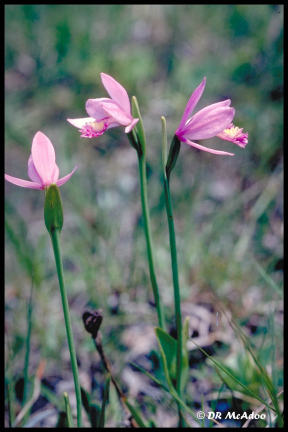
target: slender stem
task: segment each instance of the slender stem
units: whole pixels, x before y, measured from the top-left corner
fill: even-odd
[[[82,415],[81,410],[82,406],[81,401],[81,393],[78,373],[78,369],[75,349],[72,330],[71,322],[70,318],[69,307],[65,285],[63,267],[61,254],[60,239],[60,231],[57,229],[53,229],[50,236],[52,241],[53,248],[57,270],[62,301],[68,343],[70,354],[71,364],[73,375],[74,380],[76,397],[77,405],[77,426],[82,428]]]
[[[12,428],[12,422],[11,409],[10,392],[11,392],[9,384],[6,385],[7,390],[7,394],[8,410],[8,420],[9,428]]]
[[[7,387],[8,409],[8,417],[9,427],[12,427],[13,422],[16,416],[15,411],[15,390],[13,374],[12,365],[12,350],[10,344],[7,326],[5,324],[5,340],[7,344],[7,378]]]
[[[26,349],[25,355],[24,370],[24,380],[23,401],[23,406],[25,405],[27,397],[28,372],[29,365],[30,343],[31,336],[32,318],[32,303],[33,287],[34,275],[32,275],[32,279],[30,295],[29,299],[27,303],[27,326]]]
[[[162,133],[162,153],[163,175],[165,198],[166,211],[168,223],[169,231],[170,248],[173,282],[174,294],[175,314],[177,334],[177,351],[176,374],[176,391],[180,398],[182,398],[183,385],[181,385],[182,365],[182,351],[183,347],[182,330],[182,322],[181,309],[180,294],[178,274],[177,253],[175,233],[173,215],[169,184],[170,174],[176,163],[180,152],[181,144],[178,138],[174,136],[170,147],[168,159],[167,158],[167,140],[166,119],[162,115],[161,119]],[[180,405],[178,401],[179,427],[185,427],[185,424]]]
[[[169,184],[169,180],[164,176],[165,201],[168,223],[170,244],[171,258],[173,281],[174,292],[175,312],[177,335],[177,357],[176,380],[176,390],[181,398],[181,383],[182,361],[182,323],[181,312],[180,295],[178,274],[177,255],[176,242],[174,224],[172,207],[170,193]]]
[[[158,315],[159,325],[163,330],[166,330],[166,325],[164,316],[163,307],[160,298],[159,291],[156,278],[155,267],[154,250],[151,231],[149,210],[148,205],[147,184],[146,169],[146,165],[145,154],[140,151],[137,151],[138,156],[140,180],[141,198],[143,217],[145,234],[147,246],[147,250],[151,283],[153,291],[154,297],[155,302]]]

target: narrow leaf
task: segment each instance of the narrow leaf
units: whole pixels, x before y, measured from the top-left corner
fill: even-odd
[[[169,392],[169,389],[156,378],[148,372],[146,371],[140,366],[132,362],[130,362],[131,365],[143,373],[152,380],[159,386],[163,388],[165,391]]]
[[[69,400],[69,397],[67,393],[65,391],[63,394],[65,405],[65,409],[67,417],[68,427],[75,427],[73,419],[72,412]]]
[[[189,335],[188,336],[189,328],[189,317],[186,317],[183,325],[182,332],[182,363],[181,384],[181,393],[182,395],[187,384],[189,377],[189,357],[187,347],[187,342]]]
[[[254,393],[247,387],[238,380],[224,368],[216,361],[203,350],[195,341],[190,338],[190,339],[206,356],[220,369],[224,372],[237,383],[243,388],[251,394],[258,400],[270,409],[274,411],[276,411],[275,409],[270,406],[258,396]]]
[[[158,336],[159,328],[155,328],[156,337],[158,342],[160,352],[162,360],[165,377],[169,387],[169,392],[172,397],[187,411],[198,424],[200,424],[200,423],[194,412],[181,400],[172,383],[169,374],[166,357],[159,338]]]
[[[164,331],[160,328],[156,328],[157,334],[165,355],[170,378],[173,379],[171,380],[176,379],[176,374],[177,352],[177,341],[170,335]]]
[[[139,411],[134,408],[128,401],[129,400],[125,399],[125,403],[132,415],[135,420],[139,426],[139,427],[146,428],[148,427],[144,421],[139,413]]]

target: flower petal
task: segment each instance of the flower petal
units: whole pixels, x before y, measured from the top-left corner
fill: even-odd
[[[196,119],[201,116],[207,114],[211,111],[218,109],[216,108],[225,107],[229,107],[231,104],[231,100],[229,99],[224,101],[212,104],[209,105],[199,111],[192,117],[188,120],[186,124],[182,129],[182,131],[187,130],[191,127],[189,126],[195,121],[195,117]]]
[[[181,131],[184,126],[191,115],[194,109],[202,95],[205,88],[206,80],[205,76],[202,82],[195,90],[192,94],[188,102],[184,111],[184,113],[179,126],[176,132]]]
[[[132,117],[127,115],[119,106],[118,104],[113,101],[109,101],[111,102],[101,102],[101,105],[106,112],[112,117],[121,125],[129,125],[133,119]]]
[[[44,186],[48,185],[52,183],[52,179],[55,167],[55,151],[53,145],[49,139],[46,135],[39,131],[36,134],[33,139],[31,152],[32,154],[33,162],[38,173],[42,183]]]
[[[129,133],[134,127],[138,122],[140,120],[137,118],[138,119],[133,119],[133,120],[130,125],[128,125],[125,129],[125,133]]]
[[[193,142],[189,140],[184,138],[180,138],[181,141],[200,150],[202,150],[211,153],[221,155],[227,155],[234,156],[234,154],[223,151],[220,151],[208,148]]]
[[[115,79],[108,75],[104,73],[99,74],[101,75],[102,82],[105,88],[112,99],[119,104],[119,105],[126,114],[131,116],[131,110],[130,101],[127,93],[124,87],[119,84]]]
[[[103,108],[100,104],[102,102],[111,102],[111,98],[97,98],[95,99],[88,99],[86,102],[85,107],[87,112],[93,119],[98,121],[107,118],[107,112],[105,112]]]
[[[42,182],[40,177],[35,167],[32,156],[31,154],[28,161],[28,175],[30,179],[34,182],[40,184],[42,187]]]
[[[119,127],[119,122],[114,121],[110,123],[109,123],[107,127],[107,129],[114,128],[115,127]]]
[[[191,121],[189,121],[189,127],[185,128],[179,135],[183,136],[188,139],[194,140],[203,139],[207,139],[215,136],[224,130],[231,122],[235,114],[235,109],[230,107],[224,106],[217,107],[215,110],[212,106],[208,106],[200,111],[192,117]]]
[[[43,188],[45,187],[40,184],[28,181],[13,177],[9,175],[5,174],[5,179],[11,183],[12,183],[21,187],[29,188],[34,189],[45,189]]]
[[[59,178],[59,168],[55,162],[55,164],[54,171],[52,175],[51,182],[52,183],[56,183]]]
[[[86,123],[90,123],[94,121],[95,119],[91,117],[86,117],[86,118],[68,119],[67,120],[69,123],[76,127],[81,129],[82,127],[86,125]]]
[[[78,165],[76,165],[76,166],[71,173],[56,181],[56,185],[59,186],[60,186],[67,182],[71,177],[78,167]]]

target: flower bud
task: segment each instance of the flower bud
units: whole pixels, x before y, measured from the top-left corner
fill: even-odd
[[[46,228],[51,236],[55,230],[61,231],[63,224],[64,217],[63,216],[63,210],[60,193],[58,188],[56,184],[52,184],[46,189],[46,193],[44,207],[44,217]]]

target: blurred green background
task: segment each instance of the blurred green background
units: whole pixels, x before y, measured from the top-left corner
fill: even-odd
[[[138,324],[153,328],[157,323],[150,284],[139,192],[137,157],[122,128],[113,128],[97,139],[84,139],[66,118],[86,117],[85,103],[88,98],[108,97],[100,78],[101,71],[111,75],[126,88],[130,97],[137,96],[147,136],[148,188],[158,281],[166,310],[169,326],[173,328],[173,296],[168,232],[164,202],[161,167],[161,116],[166,116],[169,144],[180,121],[189,96],[206,76],[206,88],[196,110],[229,97],[236,112],[234,123],[249,133],[249,142],[245,150],[217,138],[201,143],[207,146],[234,152],[234,157],[223,157],[201,152],[182,143],[179,159],[171,177],[171,188],[177,240],[181,293],[189,315],[189,305],[205,305],[213,312],[213,299],[217,298],[234,319],[248,331],[265,364],[271,363],[271,327],[279,365],[275,380],[281,383],[282,347],[281,299],[278,292],[282,285],[283,267],[283,135],[283,5],[5,5],[5,173],[28,180],[27,163],[34,135],[39,130],[46,134],[54,145],[61,177],[67,174],[79,163],[79,168],[68,183],[61,187],[65,219],[62,235],[62,251],[74,330],[79,358],[85,365],[86,353],[93,348],[81,322],[82,313],[87,306],[104,309],[103,331],[111,361],[117,358],[116,371],[121,371],[119,351],[128,350],[120,336],[126,327]],[[20,188],[5,181],[5,322],[13,359],[13,373],[21,373],[26,332],[26,303],[34,280],[31,376],[41,357],[48,358],[47,375],[62,367],[61,356],[66,341],[55,265],[50,240],[43,221],[44,192]]]

